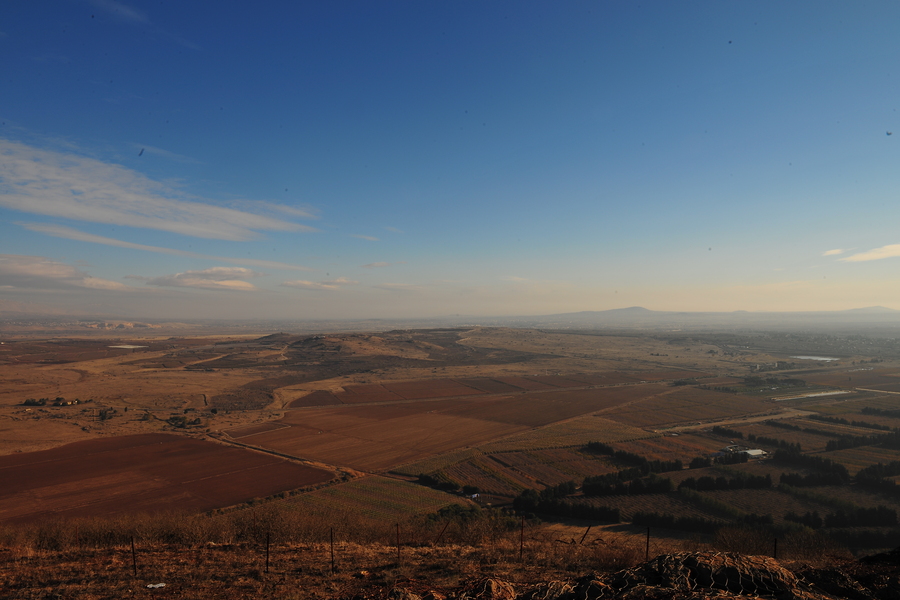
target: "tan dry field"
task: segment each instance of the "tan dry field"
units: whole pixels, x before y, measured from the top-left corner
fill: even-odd
[[[834,437],[815,434],[803,431],[791,431],[780,428],[768,426],[763,423],[753,423],[745,425],[739,425],[731,428],[744,433],[745,437],[750,434],[780,440],[789,440],[793,443],[799,443],[805,452],[823,452],[828,441],[835,439]],[[794,420],[784,420],[785,423],[802,427],[810,427],[815,428],[816,423],[800,419]],[[769,446],[758,442],[754,444],[764,449],[773,450]],[[823,430],[826,428],[817,428]]]
[[[208,398],[255,380],[255,373],[186,371],[181,363],[172,368],[146,368],[135,361],[156,360],[172,350],[153,350],[154,340],[69,341],[54,355],[54,343],[41,347],[42,353],[36,353],[31,344],[25,344],[23,361],[16,358],[16,343],[7,342],[2,347],[5,353],[0,358],[0,394],[0,455],[16,452],[46,449],[70,442],[114,435],[125,435],[165,429],[159,420],[188,409],[201,410],[208,407]],[[92,400],[89,404],[61,407],[22,407],[24,399],[57,398]],[[238,414],[213,417],[207,413],[207,420],[219,421],[223,426],[271,418],[264,414]],[[105,352],[96,346],[125,345],[149,345],[149,349],[112,350],[113,356],[96,357]],[[106,421],[97,421],[96,414],[104,408],[115,408],[118,416]],[[209,340],[178,340],[177,347],[189,349],[201,344],[209,346]],[[149,411],[154,417],[144,422],[138,416]]]
[[[339,519],[341,515],[351,514],[357,517],[385,523],[391,523],[423,513],[436,511],[448,504],[448,494],[409,482],[378,476],[371,476],[350,481],[292,497],[288,503],[301,509],[306,513],[328,521]],[[467,499],[459,498],[455,501],[460,504],[471,504]]]
[[[659,393],[631,404],[625,409],[610,412],[609,418],[637,427],[649,428],[676,425],[692,422],[706,422],[744,415],[771,412],[773,408],[772,404],[760,399],[721,392],[690,387],[669,387],[660,389]]]
[[[694,458],[705,456],[721,449],[727,442],[716,436],[709,436],[694,434],[684,434],[677,437],[666,436],[615,444],[615,448],[643,456],[650,460],[658,460],[662,461],[681,460],[686,466]]]
[[[872,368],[846,367],[835,371],[805,375],[804,379],[812,383],[846,388],[867,387],[900,383],[900,375],[896,368]]]
[[[900,450],[895,450],[870,446],[862,446],[864,447],[853,448],[823,453],[823,456],[845,466],[852,475],[867,466],[879,463],[887,464],[896,461],[900,461]]]

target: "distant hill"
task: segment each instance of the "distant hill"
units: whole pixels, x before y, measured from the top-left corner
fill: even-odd
[[[768,330],[803,330],[859,332],[875,330],[895,334],[900,330],[900,311],[878,306],[836,311],[784,312],[753,312],[745,311],[723,312],[691,312],[657,311],[635,306],[627,308],[546,315],[485,319],[479,321],[489,321],[497,325],[549,328],[598,328],[711,330],[715,329]]]
[[[675,330],[692,331],[811,331],[848,334],[900,335],[900,311],[880,306],[866,307],[837,311],[783,312],[752,312],[743,310],[723,312],[658,311],[638,306],[624,308],[543,315],[503,316],[485,316],[459,315],[402,319],[335,319],[323,320],[283,319],[261,320],[195,320],[170,323],[144,319],[152,327],[184,334],[189,330],[212,330],[222,333],[272,332],[274,341],[290,332],[388,331],[394,329],[417,329],[486,326],[555,329],[671,331]],[[54,315],[36,316],[0,312],[0,332],[11,333],[19,331],[61,335],[96,331],[99,317],[77,318]]]

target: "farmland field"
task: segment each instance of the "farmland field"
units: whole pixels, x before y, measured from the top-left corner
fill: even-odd
[[[360,515],[370,519],[391,523],[399,519],[424,512],[431,512],[453,503],[466,503],[464,499],[417,484],[379,476],[370,476],[315,491],[291,498],[288,502],[310,513],[325,517],[339,518],[344,514]]]
[[[859,413],[863,408],[868,407],[876,408],[884,410],[900,410],[900,396],[894,395],[872,393],[860,398],[850,399],[843,396],[841,402],[816,405],[808,405],[807,408],[824,414],[835,415],[839,415],[842,413]]]
[[[688,422],[695,420],[705,421],[771,410],[771,405],[763,400],[740,395],[696,388],[674,387],[676,388],[661,388],[659,392],[626,408],[610,412],[607,416],[611,419],[637,427],[649,427]]]
[[[724,445],[720,440],[698,435],[684,434],[677,437],[657,437],[613,444],[614,449],[629,452],[643,456],[649,460],[680,460],[686,465],[694,458],[705,456],[719,450]]]
[[[593,441],[608,443],[654,437],[661,435],[598,416],[588,415],[548,425],[512,435],[502,440],[490,442],[478,447],[485,453],[519,450],[573,447],[581,446]]]
[[[896,369],[873,368],[869,370],[857,367],[852,367],[829,372],[804,375],[804,379],[810,383],[847,388],[870,387],[887,384],[897,384],[900,377],[900,372]]]
[[[50,516],[85,516],[115,514],[128,512],[199,511],[222,507],[281,492],[325,482],[335,477],[331,472],[224,445],[165,434],[141,434],[74,443],[51,450],[0,457],[0,476],[4,483],[0,490],[0,521],[22,522],[44,519]]]
[[[881,463],[887,464],[893,461],[900,461],[900,450],[893,450],[871,446],[860,447],[824,453],[823,456],[844,465],[852,475],[861,469],[874,464]]]
[[[709,389],[710,385],[744,388],[749,375],[778,379],[800,378],[812,385],[900,389],[900,368],[878,356],[878,368],[783,363],[761,349],[773,336],[671,332],[626,335],[475,327],[455,330],[402,330],[369,334],[275,334],[258,338],[118,340],[15,342],[0,347],[0,480],[17,482],[9,491],[0,486],[0,520],[22,520],[117,511],[206,510],[338,479],[325,467],[318,469],[274,457],[274,452],[331,466],[352,478],[355,471],[433,476],[442,481],[479,487],[495,503],[502,503],[524,490],[609,473],[627,466],[623,461],[583,451],[592,440],[652,460],[689,460],[715,452],[732,440],[709,430],[716,424],[744,433],[744,445],[775,448],[746,440],[748,433],[801,444],[805,452],[820,452],[839,435],[873,435],[876,429],[810,419],[811,413],[900,428],[900,417],[861,414],[862,408],[900,409],[900,394],[854,391],[845,395],[773,403],[764,389],[742,394]],[[283,500],[310,514],[357,516],[383,521],[438,508],[460,496],[381,476],[364,476]],[[703,509],[674,494],[573,500],[621,506],[624,519],[637,510],[710,517]],[[801,512],[820,504],[773,491],[716,495],[745,512],[771,512],[777,521],[789,507]],[[705,475],[731,477],[736,470],[771,475],[776,482],[780,473],[810,471],[764,462],[662,474],[675,482]],[[824,454],[856,471],[863,466],[900,459],[900,452],[863,447]],[[52,406],[53,397],[92,399],[93,404]],[[26,451],[38,448],[65,451],[48,462]],[[823,433],[784,429],[765,424],[771,418]],[[126,434],[158,436],[164,443],[140,443]],[[847,486],[827,492],[839,495],[858,493]],[[92,450],[90,444],[112,444],[110,451]],[[49,402],[24,404],[26,398],[44,398]],[[85,447],[62,444],[87,439]],[[217,443],[199,441],[210,435]]]
[[[416,402],[389,403],[385,402],[359,403],[354,406],[311,407],[288,412],[278,423],[288,427],[248,434],[246,430],[236,430],[242,442],[309,459],[343,465],[362,470],[380,471],[467,446],[475,446],[535,427],[539,427],[596,411],[609,409],[669,389],[659,384],[649,384],[583,389],[555,389],[510,395],[482,395],[460,396],[458,384],[443,383],[435,390],[452,390],[456,398],[420,399]],[[425,395],[424,388],[402,387],[392,384],[392,389],[409,394]],[[641,437],[649,434],[614,424],[613,431],[628,431],[629,437]],[[570,444],[585,431],[576,427],[568,431]],[[590,424],[596,432],[611,422],[595,420]],[[366,385],[366,392],[381,394],[375,388]]]
[[[280,421],[289,427],[240,438],[242,442],[279,451],[294,456],[367,470],[378,471],[458,448],[475,444],[523,430],[524,426],[437,413],[435,405],[449,401],[438,401],[411,404],[340,407],[291,411]]]
[[[824,451],[827,443],[836,437],[832,436],[821,435],[803,431],[793,431],[767,425],[763,422],[732,427],[736,430],[742,432],[745,436],[745,441],[740,443],[769,450],[775,450],[770,445],[757,442],[746,441],[747,436],[752,435],[780,440],[788,440],[792,443],[799,443],[804,451]],[[805,428],[813,428],[827,431],[826,427],[817,427],[819,423],[801,419],[783,420],[784,423]]]
[[[578,373],[566,376],[552,375],[507,376],[447,379],[434,379],[346,385],[340,391],[316,390],[296,399],[290,404],[290,408],[344,404],[385,403],[407,400],[419,400],[484,395],[492,395],[555,390],[563,390],[568,388],[605,387],[640,381],[660,381],[685,376],[702,376],[702,373],[659,371],[650,371],[630,374],[615,372],[591,373]]]
[[[541,488],[571,481],[579,481],[589,476],[605,474],[617,470],[608,460],[602,457],[592,456],[573,450],[558,449],[529,451],[507,452],[476,456],[431,473],[439,477],[456,482],[461,485],[468,485],[477,487],[486,493],[498,496],[513,496],[528,488]]]
[[[690,517],[710,518],[709,514],[693,505],[677,494],[646,494],[633,496],[625,495],[598,497],[578,497],[574,499],[576,502],[588,504],[594,506],[606,506],[612,508],[618,508],[621,512],[622,521],[629,521],[636,512],[652,512],[674,514]]]

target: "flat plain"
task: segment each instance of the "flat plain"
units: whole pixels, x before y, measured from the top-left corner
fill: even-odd
[[[630,465],[586,449],[589,441],[612,445],[616,451],[654,461],[691,460],[714,455],[739,433],[746,444],[774,452],[780,439],[845,465],[852,473],[872,464],[900,459],[897,451],[870,445],[825,452],[828,441],[900,427],[900,395],[890,393],[900,379],[900,363],[894,357],[854,355],[830,364],[789,359],[803,348],[784,349],[784,338],[768,350],[759,339],[665,333],[547,331],[476,327],[459,329],[300,335],[99,338],[7,339],[0,347],[0,473],[13,484],[0,494],[0,523],[110,512],[209,511],[263,498],[335,514],[368,511],[373,519],[391,519],[465,501],[460,495],[409,482],[421,474],[449,485],[480,490],[483,502],[508,503],[520,492],[617,472]],[[639,511],[670,509],[684,516],[723,519],[722,505],[733,515],[747,513],[755,501],[782,524],[786,510],[830,510],[828,504],[773,489],[746,494],[707,491],[708,505],[675,493],[583,499],[587,503],[619,508],[624,519]],[[735,472],[768,473],[776,486],[780,474],[810,471],[768,462],[663,474],[677,484],[689,476],[735,477]],[[872,503],[865,493],[843,488],[836,494],[863,507]],[[852,392],[844,395],[814,396],[835,391]]]

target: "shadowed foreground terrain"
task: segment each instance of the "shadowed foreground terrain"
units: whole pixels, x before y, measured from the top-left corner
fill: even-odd
[[[129,547],[71,552],[42,552],[27,556],[3,555],[1,584],[4,599],[68,598],[306,598],[422,600],[535,600],[771,598],[786,599],[893,599],[900,593],[900,552],[895,551],[852,562],[810,565],[799,562],[780,562],[772,557],[711,551],[662,554],[628,567],[615,569],[635,557],[594,550],[586,553],[570,548],[555,551],[556,561],[532,548],[520,559],[515,548],[506,545],[484,548],[453,546],[403,548],[398,565],[396,547],[339,545],[339,567],[332,573],[327,544],[276,547],[263,554],[258,547],[213,545],[189,549],[156,548],[134,552]]]

